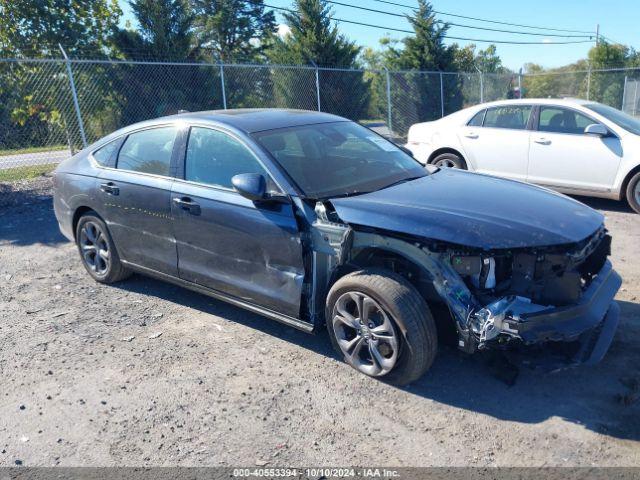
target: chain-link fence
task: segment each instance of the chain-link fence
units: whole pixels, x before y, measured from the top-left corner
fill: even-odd
[[[413,123],[436,119],[471,105],[499,99],[525,97],[580,97],[606,103],[634,115],[640,114],[640,70],[618,70],[544,73],[528,75],[405,71],[336,69],[311,66],[249,65],[57,59],[0,59],[0,182],[23,174],[20,169],[38,169],[58,162],[84,146],[117,129],[135,122],[185,110],[191,111],[232,108],[264,108],[276,107],[315,110],[332,113],[369,125],[386,135],[401,141]]]

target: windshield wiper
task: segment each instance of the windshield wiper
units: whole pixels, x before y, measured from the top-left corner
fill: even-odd
[[[360,195],[364,194],[371,193],[371,191],[359,191],[358,190],[354,191],[331,196],[328,198],[342,198]]]
[[[421,178],[422,178],[426,175],[419,175],[421,176],[416,176],[402,179],[385,186],[380,189],[384,189],[388,188],[404,183]]]

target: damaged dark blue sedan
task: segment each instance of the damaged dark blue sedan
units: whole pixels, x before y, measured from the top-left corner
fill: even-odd
[[[607,351],[618,323],[618,308],[613,299],[622,282],[608,260],[611,242],[601,214],[570,198],[523,183],[451,169],[426,169],[399,147],[356,123],[329,114],[287,110],[231,110],[180,114],[133,125],[105,137],[60,165],[55,173],[55,211],[62,232],[77,245],[84,267],[95,280],[105,283],[119,282],[135,272],[159,278],[235,304],[310,333],[326,325],[335,349],[358,371],[402,385],[418,379],[432,365],[438,346],[438,329],[455,329],[458,347],[469,353],[482,349],[524,350],[565,344],[565,364],[597,363]]]

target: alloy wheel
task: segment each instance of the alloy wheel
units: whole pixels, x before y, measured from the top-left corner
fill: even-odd
[[[99,276],[105,275],[108,273],[110,265],[110,252],[106,237],[100,226],[94,222],[88,221],[82,227],[80,234],[80,246],[83,260],[89,268]]]
[[[398,358],[400,343],[394,326],[389,316],[377,302],[366,294],[355,291],[349,291],[340,296],[334,306],[332,324],[337,342],[348,363],[358,370],[370,376],[383,376],[393,369]]]
[[[634,190],[634,198],[636,202],[636,203],[640,205],[640,181],[637,181]]]
[[[438,160],[434,165],[440,168],[455,168],[457,167],[456,163],[452,160],[447,158],[443,158],[445,159]]]

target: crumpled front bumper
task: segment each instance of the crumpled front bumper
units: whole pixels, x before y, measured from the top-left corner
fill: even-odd
[[[603,358],[611,343],[619,322],[619,308],[614,298],[623,281],[608,260],[601,270],[584,292],[579,302],[575,305],[522,314],[518,322],[511,324],[525,345],[539,344],[546,342],[577,342],[579,346],[571,358],[566,359],[567,366],[579,364],[595,364]]]

